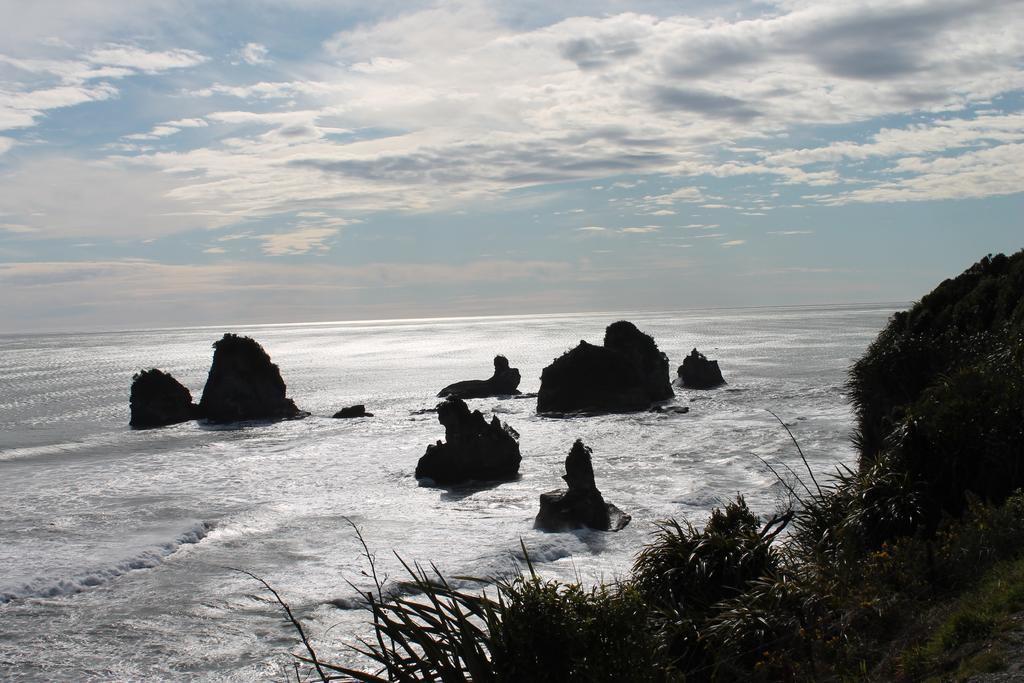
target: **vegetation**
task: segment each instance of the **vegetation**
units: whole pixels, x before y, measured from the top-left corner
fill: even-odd
[[[955,279],[944,282],[907,312],[897,314],[852,370],[850,384],[858,420],[859,466],[840,470],[828,482],[786,480],[793,503],[765,522],[752,514],[741,497],[714,511],[703,528],[670,520],[660,524],[650,544],[641,550],[629,575],[614,584],[592,588],[541,580],[535,573],[504,579],[483,591],[455,591],[440,574],[407,567],[421,595],[386,601],[381,591],[368,601],[378,637],[361,650],[381,667],[372,674],[316,662],[321,668],[361,681],[721,681],[914,680],[955,677],[1001,665],[998,651],[979,651],[971,644],[999,633],[1011,612],[1024,608],[1024,430],[1024,250],[1012,256],[987,257]]]

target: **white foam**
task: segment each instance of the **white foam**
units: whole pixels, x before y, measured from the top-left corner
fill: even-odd
[[[52,598],[73,595],[89,589],[104,585],[131,571],[156,567],[182,546],[197,543],[207,536],[212,524],[206,521],[197,523],[173,540],[142,551],[136,555],[106,566],[93,567],[67,578],[41,578],[10,590],[0,591],[0,604],[26,598]]]

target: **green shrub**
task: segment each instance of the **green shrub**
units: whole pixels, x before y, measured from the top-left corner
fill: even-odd
[[[493,668],[499,680],[561,683],[565,681],[659,681],[654,655],[653,640],[648,630],[646,606],[636,591],[628,587],[606,586],[585,590],[578,584],[562,584],[533,577],[517,578],[501,587],[502,605],[499,624],[494,635]]]
[[[750,512],[741,495],[728,504],[723,509],[715,509],[703,530],[672,520],[660,523],[653,541],[640,551],[633,567],[632,584],[650,608],[652,624],[659,640],[658,652],[667,669],[687,675],[687,680],[707,680],[714,674],[718,658],[702,634],[709,619],[722,609],[720,603],[743,593],[750,583],[775,571],[779,567],[780,557],[772,542],[785,527],[785,520],[775,519],[762,526],[757,516]]]
[[[860,469],[864,473],[885,460],[887,471],[902,479],[924,505],[914,523],[934,531],[943,514],[958,515],[965,509],[967,492],[998,503],[1024,483],[1024,285],[1024,250],[1011,256],[986,257],[954,279],[943,282],[908,311],[896,314],[852,370],[849,384],[858,419],[857,440],[861,452]],[[874,527],[869,516],[863,519],[869,540],[890,539],[913,530],[886,527],[886,515]]]

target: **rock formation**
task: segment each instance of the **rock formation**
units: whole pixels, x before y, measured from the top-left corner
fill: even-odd
[[[552,362],[542,373],[537,409],[541,413],[599,412],[628,412],[646,410],[654,403],[673,397],[668,371],[668,360],[650,336],[640,332],[631,322],[619,321],[607,327],[603,346],[591,345],[584,341]]]
[[[337,412],[331,417],[336,418],[348,418],[369,417],[373,417],[373,413],[366,412],[364,404],[358,404],[352,406],[343,408]]]
[[[605,531],[618,531],[625,527],[631,519],[630,515],[624,513],[614,505],[606,502],[595,484],[592,462],[592,450],[577,439],[565,461],[566,473],[563,477],[569,488],[540,494],[540,509],[535,519],[535,528],[551,531],[561,531],[582,528],[588,528]]]
[[[190,391],[169,374],[157,369],[141,371],[133,377],[130,396],[130,427],[141,429],[165,426],[195,419],[198,414],[198,408],[193,403]]]
[[[694,389],[710,389],[726,383],[722,375],[717,360],[708,360],[705,355],[694,348],[679,367],[677,371],[683,386]]]
[[[199,406],[202,416],[213,422],[232,422],[246,420],[287,419],[306,416],[286,395],[286,386],[281,376],[278,366],[272,363],[269,356],[255,340],[228,333],[212,345],[215,350],[211,367]]]
[[[515,395],[520,393],[517,388],[521,380],[519,369],[509,367],[509,363],[506,357],[498,354],[494,359],[494,373],[488,380],[469,380],[457,382],[447,386],[438,393],[438,397],[454,396],[462,399],[509,395]]]
[[[478,481],[511,480],[517,476],[521,459],[517,432],[507,425],[500,422],[495,415],[489,424],[478,410],[471,413],[463,400],[456,397],[449,397],[437,407],[438,419],[445,429],[445,441],[428,446],[425,453],[418,462],[415,473],[417,479],[428,478],[440,485],[458,484],[473,480]]]

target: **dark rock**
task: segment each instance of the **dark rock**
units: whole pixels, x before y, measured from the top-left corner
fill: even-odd
[[[710,389],[726,383],[722,375],[717,360],[709,360],[695,348],[694,348],[679,367],[677,372],[684,387],[695,389]]]
[[[199,405],[204,418],[214,422],[231,422],[247,420],[288,419],[305,416],[286,395],[286,386],[280,374],[278,366],[272,363],[269,356],[259,344],[251,338],[226,333],[223,338],[214,343],[215,352],[206,385]]]
[[[456,397],[449,397],[437,406],[438,420],[445,428],[445,442],[427,446],[426,453],[418,461],[415,473],[417,479],[428,478],[440,485],[460,484],[469,481],[486,481],[511,480],[517,476],[521,459],[517,432],[506,424],[502,424],[495,415],[489,424],[479,410],[471,413],[463,400]]]
[[[597,412],[631,412],[649,409],[651,404],[674,396],[668,374],[668,359],[659,349],[651,337],[639,331],[631,322],[619,321],[607,327],[603,346],[591,345],[584,341],[552,362],[542,372],[537,411],[543,413]]]
[[[637,329],[635,325],[627,321],[618,321],[605,328],[604,347],[620,353],[627,358],[640,374],[641,384],[652,402],[665,400],[674,396],[669,376],[669,365],[667,356],[659,350],[653,338]]]
[[[462,399],[471,398],[479,398],[495,396],[516,395],[520,393],[517,388],[521,380],[519,369],[509,367],[509,363],[506,357],[499,355],[494,358],[494,374],[487,380],[468,380],[455,383],[445,387],[438,393],[438,397],[454,396]]]
[[[364,404],[358,404],[350,407],[343,408],[337,412],[331,417],[336,418],[348,418],[369,417],[373,417],[373,413],[366,412]]]
[[[130,396],[130,427],[141,429],[171,425],[194,419],[198,416],[198,408],[193,403],[190,391],[169,374],[157,369],[141,371],[133,377]]]
[[[410,411],[410,415],[416,416],[420,415],[424,415],[438,412],[438,409],[435,405],[435,407],[419,409]]]
[[[540,510],[535,519],[535,528],[551,531],[561,531],[582,528],[588,528],[605,531],[618,531],[625,527],[631,519],[630,515],[624,513],[614,505],[606,502],[595,484],[590,448],[585,446],[581,440],[576,440],[565,461],[566,473],[563,477],[569,488],[540,494]]]

